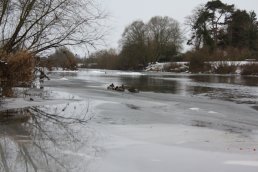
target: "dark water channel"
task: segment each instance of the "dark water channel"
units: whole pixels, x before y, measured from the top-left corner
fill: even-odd
[[[122,84],[135,87],[144,92],[150,92],[163,93],[183,95],[190,96],[203,96],[208,97],[212,99],[217,99],[222,100],[231,101],[242,104],[249,104],[255,108],[258,106],[258,77],[256,76],[223,75],[203,75],[199,74],[195,75],[189,74],[156,73],[148,72],[123,72],[119,71],[97,70],[83,70],[77,73],[52,73],[53,76],[60,77],[65,77],[87,87],[91,87],[105,89],[109,84],[113,83],[116,85],[120,85]]]

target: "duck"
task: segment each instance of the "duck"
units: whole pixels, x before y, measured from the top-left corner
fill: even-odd
[[[115,90],[120,92],[124,92],[125,90],[125,89],[124,85],[119,86],[115,87]]]
[[[139,90],[134,87],[129,87],[128,90],[129,92],[134,93],[139,93]]]
[[[106,88],[109,90],[114,90],[115,88],[114,84],[113,83]]]

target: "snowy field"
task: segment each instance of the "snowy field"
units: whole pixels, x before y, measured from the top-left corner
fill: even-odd
[[[50,75],[51,80],[46,82],[46,90],[51,90],[51,95],[44,100],[37,99],[35,104],[42,105],[50,112],[61,110],[64,115],[74,115],[78,117],[86,115],[89,120],[85,125],[74,124],[70,126],[76,139],[62,138],[65,134],[56,127],[51,128],[55,123],[45,126],[56,140],[56,144],[49,146],[52,142],[44,137],[33,137],[24,145],[32,154],[36,152],[32,145],[43,140],[44,151],[55,155],[57,162],[65,164],[65,167],[56,163],[49,163],[48,168],[44,161],[32,156],[32,160],[39,171],[71,171],[108,172],[169,172],[173,171],[180,172],[192,171],[205,172],[256,172],[258,168],[258,114],[256,109],[258,92],[257,86],[258,78],[251,78],[251,83],[242,78],[232,79],[232,76],[218,76],[224,79],[218,80],[217,76],[214,80],[206,79],[206,75],[195,77],[186,75],[155,74],[132,72],[91,70],[74,73],[55,72]],[[118,85],[123,84],[135,86],[144,90],[139,93],[118,92],[105,89],[111,83]],[[22,140],[14,136],[13,131],[6,135],[12,143],[20,145]],[[9,100],[9,107],[24,104],[26,99]],[[18,166],[12,165],[13,171],[18,171]],[[14,162],[14,158],[9,157],[6,161]],[[147,82],[149,86],[142,86]],[[176,87],[169,91],[170,87]],[[22,162],[18,163],[22,166]]]

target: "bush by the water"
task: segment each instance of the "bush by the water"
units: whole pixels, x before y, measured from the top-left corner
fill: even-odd
[[[220,62],[219,62],[215,65],[214,65],[213,69],[213,73],[218,74],[232,74],[236,73],[236,72],[238,65],[236,64],[229,64],[228,62],[224,61]]]
[[[12,88],[22,83],[26,83],[26,85],[30,85],[31,84],[34,77],[35,59],[34,55],[33,54],[28,52],[29,51],[19,51],[15,53],[9,53],[9,54],[2,52],[0,55],[0,60],[7,62],[2,66],[1,67],[0,72],[1,74],[0,79],[1,83],[0,86],[2,90],[2,95],[5,96],[9,97],[13,96],[13,92]]]
[[[189,59],[189,71],[193,73],[207,72],[211,71],[211,65],[209,63],[205,63],[207,60],[208,54],[207,56],[208,52],[205,50],[201,51],[191,52],[187,54],[187,58]]]
[[[258,75],[258,63],[250,63],[252,64],[247,64],[242,66],[242,70],[241,75]]]

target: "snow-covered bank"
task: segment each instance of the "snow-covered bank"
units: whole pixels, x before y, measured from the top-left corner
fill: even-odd
[[[21,94],[22,97],[14,98],[8,98],[4,99],[2,107],[1,106],[0,111],[4,111],[9,109],[13,109],[31,107],[36,106],[55,105],[62,104],[70,102],[78,101],[83,100],[78,96],[77,96],[70,94],[66,92],[55,91],[51,90],[43,91],[39,89],[31,89],[33,90],[29,90],[24,93]]]
[[[87,70],[85,71],[82,72],[82,70],[79,75],[81,76],[90,75],[88,76],[100,75],[115,76],[140,76],[145,75],[140,72],[121,71],[105,70]]]
[[[189,73],[189,62],[169,62],[161,63],[157,62],[155,63],[150,63],[145,69],[145,71],[154,71],[165,72],[163,71],[170,72],[178,72],[176,73],[185,72]],[[221,65],[224,67],[229,66],[227,67],[236,66],[238,67],[234,73],[239,74],[241,73],[241,68],[247,65],[256,64],[257,66],[258,62],[256,61],[213,61],[211,62],[205,62],[205,63],[210,65],[212,69],[216,69],[215,70]],[[212,71],[202,71],[205,72],[212,73]]]
[[[161,63],[155,62],[157,63],[151,63],[144,69],[147,71],[164,71],[165,67],[171,64],[169,62],[165,63]]]

